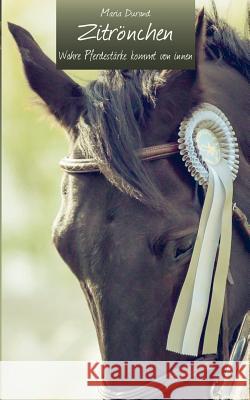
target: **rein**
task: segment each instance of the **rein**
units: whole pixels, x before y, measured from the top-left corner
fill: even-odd
[[[179,147],[179,143],[175,142],[171,142],[171,143],[141,148],[137,153],[138,157],[143,161],[153,161],[169,157],[180,153]],[[60,163],[61,168],[68,173],[74,174],[95,173],[101,172],[98,164],[95,159],[77,159],[68,157],[64,157]],[[235,342],[230,356],[230,360],[241,360],[245,359],[248,350],[249,338],[249,328],[245,328],[249,323],[249,314],[246,314],[242,322],[238,336]],[[233,209],[233,221],[247,249],[250,250],[250,227],[246,216],[242,210],[234,202]],[[222,339],[222,351],[224,360],[228,358],[228,338],[227,336],[228,316],[227,304],[224,308],[220,335]]]

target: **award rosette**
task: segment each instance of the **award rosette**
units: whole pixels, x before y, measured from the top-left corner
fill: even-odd
[[[201,354],[210,354],[217,353],[217,348],[223,309],[231,248],[232,226],[232,210],[233,182],[237,175],[239,163],[238,148],[237,142],[233,128],[223,112],[211,104],[203,103],[193,110],[190,116],[184,119],[180,126],[179,137],[179,149],[186,167],[195,180],[206,189],[206,196],[202,211],[196,240],[188,271],[182,288],[174,314],[168,336],[167,345],[168,350],[188,355],[197,356],[199,352],[201,337],[204,331],[203,346],[201,350]]]

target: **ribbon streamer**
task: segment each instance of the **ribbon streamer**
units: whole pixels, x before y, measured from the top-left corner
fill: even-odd
[[[191,306],[188,320],[183,340],[182,351],[183,354],[198,355],[199,344],[207,312],[212,281],[215,261],[217,251],[220,237],[221,227],[222,213],[225,200],[224,189],[219,177],[213,168],[209,168],[209,175],[212,174],[214,179],[214,190],[213,199],[206,227],[202,245],[198,260],[196,260],[197,267],[194,286]]]
[[[222,219],[221,237],[220,246],[216,270],[214,280],[213,289],[210,307],[206,328],[203,347],[203,354],[216,353],[217,349],[220,326],[223,310],[226,286],[230,256],[232,233],[232,208],[233,186],[232,178],[226,162],[222,159],[220,164],[216,168],[224,187],[225,193],[225,202]]]
[[[196,240],[188,272],[185,279],[174,314],[171,324],[167,342],[167,349],[175,352],[182,353],[182,348],[183,340],[190,310],[193,290],[197,267],[197,261],[199,257],[203,241],[205,230],[209,215],[214,195],[214,181],[213,174],[210,174],[208,187],[204,205],[202,211]]]
[[[201,217],[196,241],[188,272],[185,280],[172,321],[168,337],[167,345],[167,349],[176,352],[189,355],[197,356],[201,337],[208,309],[209,299],[214,269],[214,265],[218,247],[220,241],[218,260],[215,274],[210,308],[205,333],[204,344],[202,353],[207,354],[216,353],[220,326],[222,316],[231,245],[232,225],[232,201],[233,185],[231,172],[226,161],[222,158],[218,164],[208,166],[209,174],[209,180],[207,193]]]

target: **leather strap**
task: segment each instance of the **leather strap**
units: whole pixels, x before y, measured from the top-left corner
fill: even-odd
[[[98,164],[95,159],[77,159],[65,157],[61,160],[60,164],[61,168],[70,173],[91,173],[100,172]],[[143,148],[138,151],[138,155],[140,159],[145,160],[156,160],[174,155],[179,153],[178,145],[177,141],[173,143],[171,143],[154,146],[148,147]]]
[[[245,244],[248,251],[250,251],[250,225],[248,222],[247,217],[242,210],[238,207],[237,208],[236,202],[233,207],[233,220]]]

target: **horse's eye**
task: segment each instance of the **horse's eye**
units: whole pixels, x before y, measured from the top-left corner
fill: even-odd
[[[176,242],[175,252],[174,257],[176,261],[180,260],[181,258],[191,254],[194,246],[194,242],[195,240],[194,235],[183,238],[182,238]]]
[[[162,236],[153,242],[153,243],[150,247],[151,252],[159,259],[164,256],[168,257],[171,261],[179,261],[190,255],[191,255],[193,248],[195,240],[195,235],[191,234],[191,235],[176,239],[167,239],[165,234]]]

